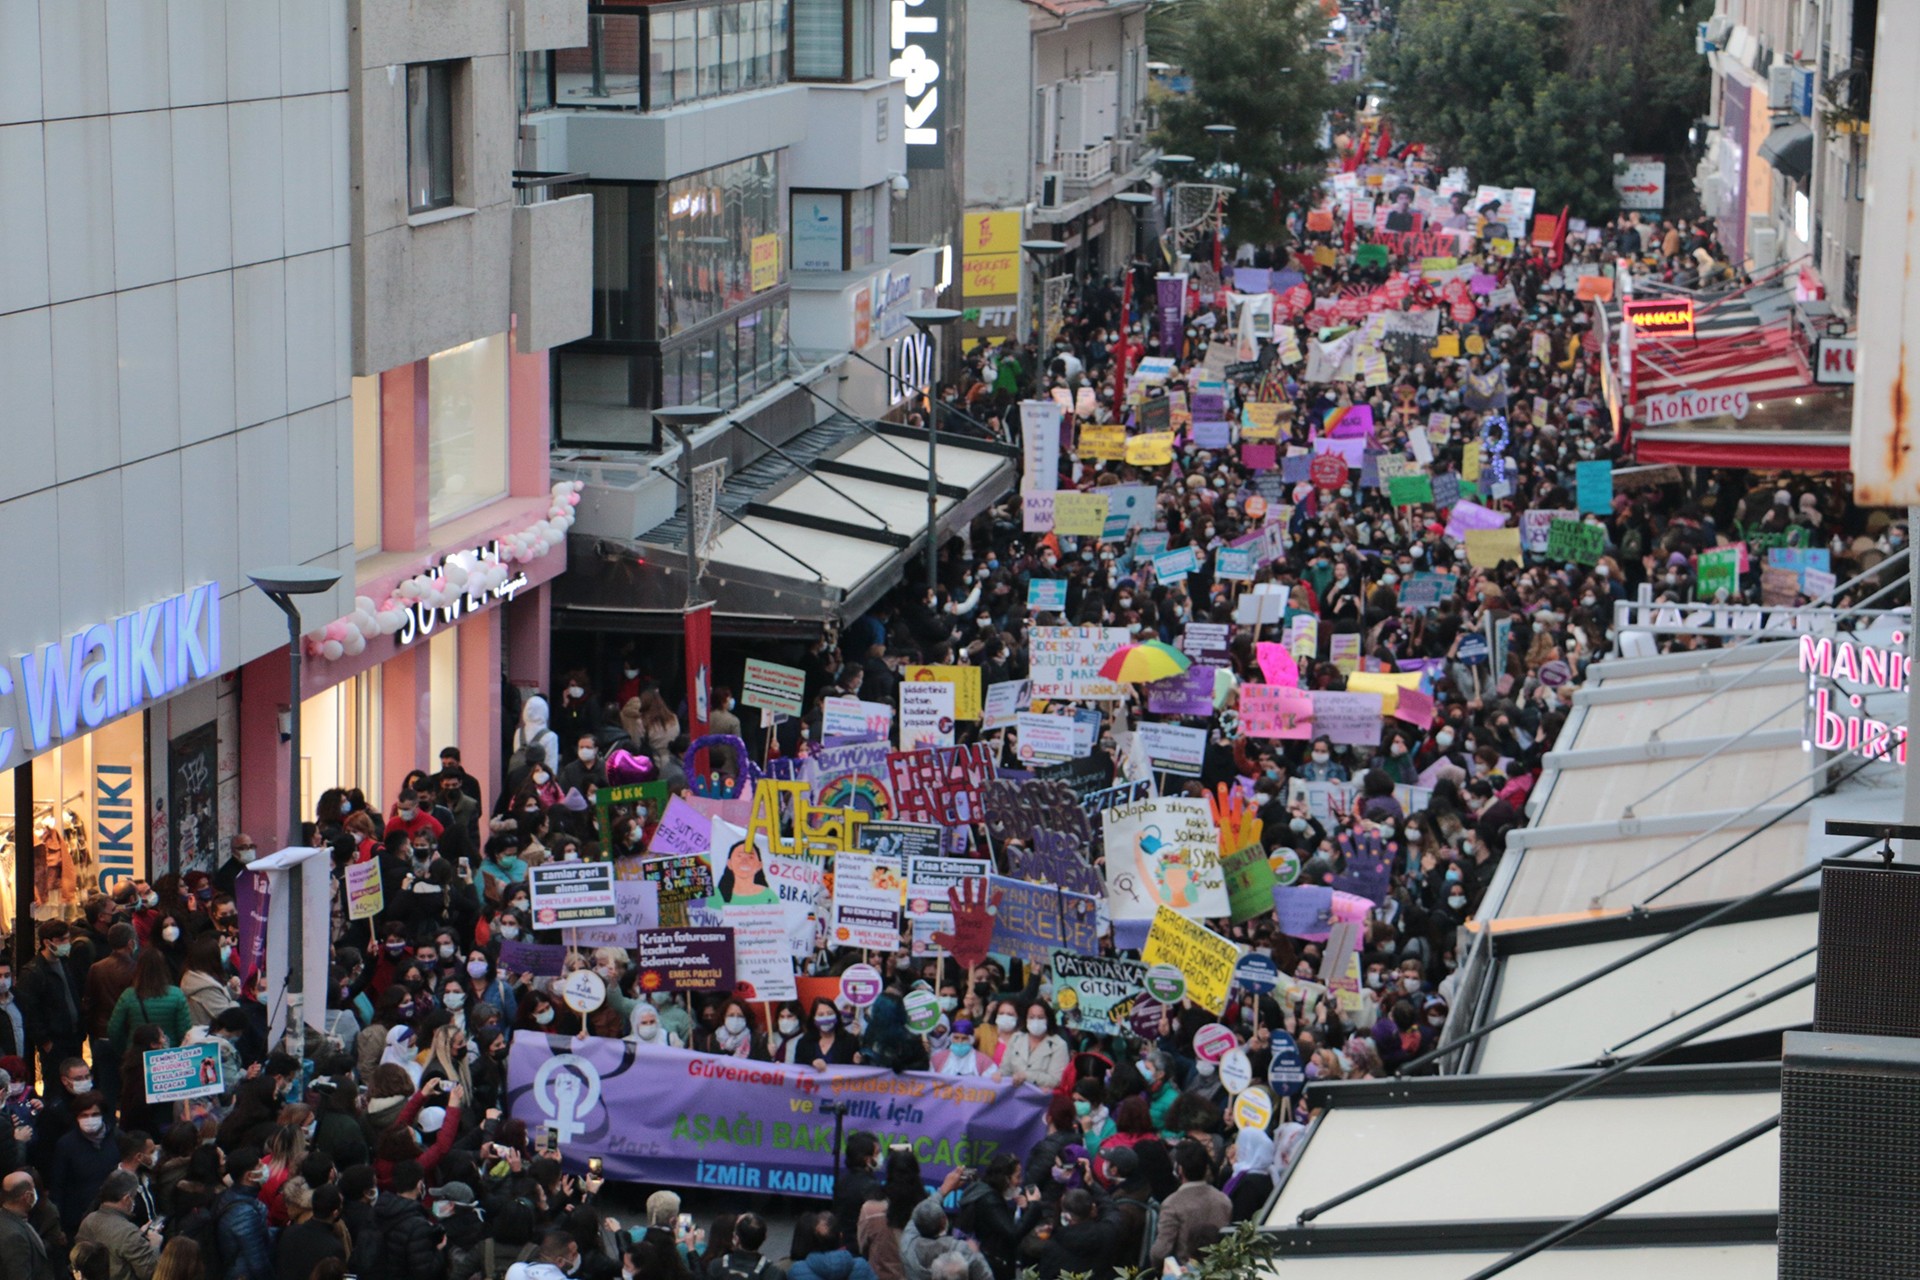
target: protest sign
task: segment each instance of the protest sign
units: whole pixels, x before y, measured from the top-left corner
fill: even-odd
[[[1097,896],[1104,892],[1104,885],[1098,873],[1089,863],[1082,843],[1075,837],[1062,832],[1039,828],[1032,832],[1032,844],[1010,844],[1007,849],[1009,869],[1015,877],[1029,882],[1054,885],[1082,895]]]
[[[1021,713],[1015,719],[1019,739],[1018,752],[1023,763],[1060,761],[1073,758],[1078,754],[1075,749],[1075,726],[1071,718],[1049,714]]]
[[[1696,596],[1701,599],[1712,600],[1717,592],[1724,591],[1730,596],[1739,589],[1739,552],[1733,547],[1702,551],[1697,558],[1698,575]]]
[[[946,918],[952,916],[948,889],[964,886],[970,881],[982,878],[991,865],[981,859],[922,856],[910,856],[907,863],[906,902],[907,913],[914,917],[932,916]]]
[[[705,927],[697,928],[668,928],[640,932],[636,944],[637,988],[643,992],[733,992],[735,985],[734,934],[730,927]]]
[[[1392,715],[1396,709],[1398,696],[1403,689],[1418,686],[1422,676],[1417,672],[1356,672],[1348,676],[1346,686],[1348,692],[1378,694],[1382,699],[1382,715]]]
[[[1099,676],[1100,667],[1115,653],[1129,643],[1130,637],[1125,627],[1031,627],[1030,632],[1030,696],[1035,700],[1118,700],[1127,696],[1127,687]]]
[[[740,700],[742,705],[790,716],[800,716],[803,711],[802,698],[805,686],[805,673],[799,669],[751,658],[746,660]]]
[[[1195,664],[1216,667],[1230,667],[1228,644],[1231,630],[1229,624],[1189,622],[1179,641],[1179,648],[1193,659]]]
[[[1461,481],[1459,476],[1448,471],[1431,477],[1434,505],[1442,509],[1449,509],[1459,504],[1461,492]]]
[[[1196,663],[1186,672],[1147,684],[1148,708],[1151,713],[1184,716],[1206,716],[1212,712],[1217,668]]]
[[[1021,488],[1025,491],[1054,491],[1058,486],[1060,463],[1062,416],[1061,406],[1053,401],[1026,400],[1019,403],[1023,465]]]
[[[142,1052],[142,1070],[147,1103],[165,1103],[221,1094],[227,1089],[218,1043],[210,1041],[171,1048],[150,1050]]]
[[[1053,532],[1068,535],[1098,537],[1102,535],[1108,516],[1108,502],[1104,495],[1062,491],[1054,495],[1053,520]]]
[[[363,863],[349,863],[345,869],[344,875],[348,906],[348,918],[353,919],[370,919],[384,910],[385,898],[380,864],[376,859]]]
[[[1164,905],[1155,912],[1142,954],[1142,962],[1149,966],[1167,964],[1179,970],[1185,980],[1187,997],[1195,1006],[1217,1014],[1225,1007],[1229,993],[1230,977],[1239,952],[1234,943],[1191,921]]]
[[[1284,641],[1286,647],[1295,658],[1310,660],[1317,655],[1318,645],[1319,619],[1301,612],[1290,619]]]
[[[1310,695],[1313,707],[1313,727],[1315,734],[1327,736],[1333,743],[1362,746],[1377,746],[1380,738],[1382,714],[1382,697],[1377,693],[1357,693],[1314,691]]]
[[[1471,529],[1465,533],[1465,543],[1469,563],[1479,569],[1492,569],[1504,561],[1521,562],[1523,558],[1520,546],[1520,534],[1517,528]]]
[[[1416,688],[1406,688],[1399,692],[1392,716],[1418,728],[1425,729],[1431,725],[1435,712],[1435,704],[1433,696]]]
[[[788,911],[782,902],[776,901],[743,905],[738,903],[725,907],[723,921],[734,932],[735,992],[742,999],[757,1001],[791,1000],[797,997]]]
[[[1361,638],[1357,632],[1334,633],[1329,638],[1328,662],[1344,675],[1350,675],[1359,669]]]
[[[533,924],[536,929],[569,928],[593,925],[614,925],[617,919],[613,864],[609,862],[550,862],[529,869],[528,876]]]
[[[1164,905],[1197,918],[1227,916],[1229,906],[1218,854],[1216,827],[1207,801],[1185,797],[1158,797],[1135,803],[1117,804],[1106,811],[1103,834],[1110,915],[1117,920],[1149,920],[1157,907]]]
[[[1008,680],[988,686],[983,701],[982,731],[989,731],[1013,724],[1016,716],[1021,709],[1028,705],[1027,682]]]
[[[859,831],[858,844],[860,850],[891,861],[904,875],[911,859],[938,855],[941,845],[941,828],[932,824],[882,821],[864,823]]]
[[[1523,551],[1534,554],[1548,554],[1551,526],[1555,520],[1578,522],[1580,513],[1570,509],[1529,509],[1520,513],[1519,523]]]
[[[1456,575],[1419,571],[1411,574],[1401,583],[1398,598],[1399,607],[1404,610],[1426,610],[1436,608],[1442,599],[1454,594],[1458,581]]]
[[[1222,855],[1221,864],[1229,899],[1231,919],[1236,925],[1263,915],[1272,910],[1272,890],[1275,884],[1274,876],[1262,844],[1257,835],[1250,842]]]
[[[1175,438],[1171,431],[1134,435],[1128,439],[1125,460],[1130,466],[1164,466],[1172,463]]]
[[[995,908],[989,951],[1037,965],[1045,965],[1056,950],[1081,955],[1093,955],[1099,952],[1097,902],[1094,898],[1065,891],[1054,885],[1041,885],[1007,877],[989,876],[989,891]]]
[[[845,1123],[915,1150],[925,1176],[937,1179],[962,1166],[982,1167],[1000,1152],[1026,1153],[1042,1138],[1048,1093],[1008,1082],[946,1077],[874,1067],[830,1067],[817,1072],[808,1064],[765,1063],[595,1037],[573,1041],[530,1034],[516,1036],[509,1059],[505,1106],[533,1132],[543,1127],[560,1141],[572,1167],[598,1156],[607,1178],[658,1185],[721,1188],[740,1194],[776,1194],[831,1199],[835,1183],[834,1135],[840,1118],[823,1110],[827,1102],[846,1102]]]
[[[1310,695],[1295,688],[1275,685],[1242,685],[1239,691],[1240,731],[1249,737],[1282,740],[1309,740],[1313,735],[1313,701]]]
[[[1126,431],[1125,425],[1096,425],[1090,424],[1082,428],[1079,441],[1079,454],[1084,458],[1102,461],[1123,458],[1125,453]]]
[[[1416,505],[1430,505],[1434,498],[1432,479],[1426,474],[1392,476],[1388,480],[1388,491],[1391,504],[1396,507]]]
[[[609,946],[623,948],[631,947],[637,931],[659,927],[659,884],[643,879],[616,879],[613,884],[615,904],[615,921],[610,925],[581,926],[572,940],[580,947]]]
[[[1795,604],[1800,594],[1800,575],[1789,569],[1767,566],[1761,569],[1760,587],[1762,605],[1783,606]]]
[[[903,680],[911,682],[948,682],[954,685],[954,718],[963,721],[973,721],[981,719],[982,701],[982,675],[980,667],[964,665],[909,665],[903,669]]]
[[[1063,1025],[1100,1035],[1117,1034],[1126,1029],[1126,1019],[1140,992],[1146,966],[1137,960],[1100,956],[1082,956],[1057,951],[1052,958],[1054,994]]]
[[[1575,562],[1582,564],[1595,564],[1604,553],[1606,535],[1603,527],[1574,520],[1555,519],[1550,522],[1545,553],[1549,559]]]
[[[1504,527],[1508,520],[1504,514],[1471,501],[1456,502],[1451,510],[1445,530],[1447,537],[1463,540],[1468,532],[1475,530],[1492,530]]]
[[[981,790],[994,774],[991,747],[977,744],[928,750],[892,752],[885,757],[893,802],[891,817],[907,821],[933,823],[951,827],[979,821],[982,813]]]
[[[1576,463],[1575,470],[1578,511],[1607,516],[1612,513],[1613,485],[1613,464],[1611,460],[1602,459]]]
[[[707,899],[713,894],[713,874],[710,860],[704,851],[689,854],[650,858],[640,862],[638,868],[640,878],[653,881],[658,885],[657,900],[662,926],[684,925],[687,921],[687,903]]]
[[[1204,762],[1208,734],[1205,729],[1143,721],[1137,728],[1136,739],[1153,769],[1198,777]]]
[[[953,746],[956,727],[955,704],[955,685],[944,681],[902,681],[898,687],[900,706],[900,739],[903,747],[914,749]]]
[[[1052,579],[1036,577],[1029,580],[1027,603],[1030,612],[1063,612],[1067,606],[1068,582],[1064,579]]]
[[[1200,568],[1200,564],[1196,548],[1190,545],[1154,555],[1151,560],[1155,576],[1160,582],[1167,583],[1181,581]]]
[[[1257,566],[1256,551],[1252,548],[1239,548],[1222,546],[1215,551],[1215,578],[1224,581],[1250,581],[1254,578]]]
[[[495,968],[502,975],[531,975],[535,977],[558,977],[563,973],[568,949],[561,945],[502,940]]]
[[[1021,493],[1022,532],[1047,532],[1053,530],[1055,518],[1054,509],[1057,494],[1051,491]]]
[[[897,946],[900,932],[899,923],[905,885],[905,870],[893,860],[870,854],[839,854],[835,859],[830,937],[834,945],[859,949],[885,950]]]

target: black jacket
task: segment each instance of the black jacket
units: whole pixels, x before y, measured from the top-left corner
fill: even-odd
[[[352,1246],[348,1262],[348,1273],[358,1276],[377,1276],[385,1274],[381,1232],[374,1212],[374,1205],[362,1199],[345,1202],[342,1207],[341,1220],[348,1231]]]
[[[331,1227],[310,1218],[289,1226],[281,1232],[274,1249],[274,1280],[308,1280],[316,1264],[326,1258],[337,1258],[346,1263],[347,1254]]]
[[[51,1042],[56,1049],[77,1051],[84,1034],[81,1007],[84,982],[73,961],[37,956],[26,964],[19,974],[17,993],[30,1036],[44,1043]]]
[[[1023,1255],[1030,1260],[1041,1280],[1052,1280],[1065,1273],[1085,1274],[1092,1280],[1111,1280],[1113,1274],[1122,1235],[1120,1219],[1111,1201],[1096,1193],[1096,1217],[1091,1221],[1061,1227],[1055,1219],[1050,1237],[1043,1241],[1032,1235],[1026,1240]],[[1028,1212],[1023,1228],[1030,1232],[1043,1215],[1037,1208]]]
[[[56,1270],[44,1241],[24,1217],[0,1208],[0,1274],[13,1280],[54,1280],[65,1273],[65,1267]]]
[[[1017,1269],[1016,1252],[1019,1240],[1019,1225],[1013,1204],[988,1182],[977,1182],[965,1192],[955,1213],[955,1226],[978,1242],[981,1253],[992,1267],[997,1280],[1011,1280]]]
[[[832,1209],[841,1233],[843,1243],[850,1249],[854,1247],[858,1218],[867,1199],[876,1197],[881,1185],[871,1172],[865,1170],[843,1169],[836,1180],[832,1200]]]
[[[374,1203],[374,1218],[381,1237],[382,1265],[380,1273],[381,1280],[441,1280],[445,1273],[445,1260],[439,1245],[443,1234],[420,1203],[396,1194],[382,1192]]]

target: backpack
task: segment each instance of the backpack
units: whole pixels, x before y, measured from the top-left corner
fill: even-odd
[[[721,1280],[758,1280],[766,1271],[768,1264],[764,1257],[756,1255],[752,1267],[748,1268],[735,1260],[737,1255],[730,1252],[721,1259],[718,1267],[708,1274]]]
[[[181,1238],[190,1239],[198,1246],[203,1273],[209,1277],[223,1277],[227,1270],[226,1259],[220,1241],[219,1225],[226,1209],[233,1201],[216,1201],[213,1205],[196,1207],[184,1215],[169,1219],[163,1234],[166,1240]]]

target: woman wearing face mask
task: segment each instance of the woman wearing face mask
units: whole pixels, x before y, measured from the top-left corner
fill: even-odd
[[[816,1069],[823,1069],[829,1065],[850,1065],[855,1062],[858,1047],[855,1038],[843,1025],[841,1016],[833,1002],[823,997],[816,997],[812,1004],[810,1018],[811,1030],[805,1034],[796,1052],[798,1060],[812,1065]]]
[[[1413,734],[1405,730],[1395,729],[1388,735],[1386,747],[1382,753],[1374,758],[1372,769],[1383,773],[1397,785],[1412,785],[1417,782],[1419,774],[1416,757],[1413,750]]]
[[[383,1191],[393,1191],[393,1174],[396,1167],[409,1160],[418,1161],[425,1173],[430,1174],[451,1151],[461,1130],[467,1095],[466,1090],[457,1084],[444,1089],[445,1080],[435,1081],[430,1097],[428,1089],[418,1090],[406,1101],[392,1125],[378,1140],[373,1161],[376,1183]]]
[[[261,1185],[259,1200],[266,1207],[269,1225],[282,1230],[289,1224],[289,1209],[283,1193],[306,1156],[315,1124],[312,1109],[304,1104],[291,1104],[281,1110],[278,1125],[262,1145],[266,1160],[266,1176]]]
[[[1296,775],[1309,782],[1348,781],[1351,776],[1346,766],[1333,760],[1331,739],[1322,735],[1312,741],[1308,758],[1296,769]]]
[[[180,985],[193,1025],[204,1027],[210,1025],[217,1015],[237,1003],[229,983],[231,977],[222,962],[220,937],[216,932],[201,933],[187,946],[185,966]]]
[[[805,1010],[797,1001],[785,1001],[776,1007],[774,1021],[775,1032],[767,1039],[771,1060],[792,1065],[805,1062],[798,1054],[807,1036]]]
[[[193,1024],[191,1009],[180,987],[174,985],[165,957],[154,947],[146,947],[137,953],[134,965],[134,981],[120,996],[110,1016],[107,1039],[115,1059],[124,1056],[128,1037],[133,1027],[156,1024],[166,1033],[171,1043],[180,1044]]]
[[[1052,1011],[1046,1004],[1036,1001],[1026,1008],[1023,1034],[1012,1035],[999,1065],[1003,1076],[1015,1083],[1031,1085],[1045,1091],[1051,1091],[1059,1084],[1069,1064],[1070,1052],[1064,1039],[1056,1033]]]
[[[753,1025],[751,1014],[744,1002],[729,998],[721,1005],[719,1023],[711,1031],[710,1046],[705,1051],[720,1055],[765,1062],[771,1060],[765,1039]]]
[[[936,1074],[955,1077],[969,1076],[990,1079],[998,1079],[998,1067],[977,1046],[974,1024],[965,1017],[954,1023],[947,1045],[932,1055],[932,1069]]]

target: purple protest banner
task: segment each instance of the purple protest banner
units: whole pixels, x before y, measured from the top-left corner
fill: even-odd
[[[989,893],[996,906],[989,946],[989,952],[1044,965],[1056,949],[1083,955],[1098,954],[1097,899],[1064,891],[1056,885],[1040,885],[1009,877],[990,876]]]
[[[1213,711],[1213,696],[1216,679],[1214,667],[1201,665],[1197,662],[1184,673],[1149,683],[1147,687],[1149,712],[1156,714],[1191,716],[1207,716]]]
[[[1024,1085],[859,1067],[809,1068],[589,1037],[577,1040],[524,1033],[514,1036],[504,1105],[510,1116],[557,1138],[564,1168],[578,1175],[598,1156],[607,1177],[625,1182],[766,1192],[826,1199],[833,1193],[835,1117],[823,1105],[845,1103],[844,1135],[871,1131],[886,1148],[905,1143],[918,1155],[925,1176],[938,1180],[955,1167],[981,1167],[1001,1151],[1024,1155],[1043,1135],[1048,1092]]]
[[[1330,691],[1313,691],[1310,695],[1313,703],[1315,731],[1328,737],[1334,744],[1375,746],[1379,743],[1382,724],[1383,696],[1376,693],[1354,693]]]
[[[1264,293],[1271,289],[1271,270],[1251,267],[1234,267],[1233,272],[1233,286],[1236,292],[1251,294]]]
[[[1064,833],[1043,829],[1034,829],[1032,845],[1009,845],[1007,850],[1011,872],[1017,878],[1037,884],[1061,887],[1075,893],[1097,897],[1105,892],[1104,880],[1087,861],[1081,846],[1074,838]]]
[[[269,877],[263,872],[246,872],[234,881],[235,906],[239,917],[238,939],[233,958],[236,973],[244,984],[264,960],[270,901]]]
[[[1312,455],[1303,453],[1288,455],[1281,460],[1281,470],[1283,482],[1289,484],[1309,483]]]
[[[1349,407],[1331,425],[1327,435],[1337,439],[1364,438],[1373,431],[1375,423],[1371,404],[1357,404]]]
[[[1332,921],[1332,889],[1325,886],[1286,886],[1274,888],[1274,900],[1277,923],[1281,933],[1290,937],[1322,941],[1328,936]]]
[[[648,844],[648,852],[658,855],[702,853],[708,851],[711,840],[712,827],[711,820],[697,810],[684,798],[675,795],[669,800]]]
[[[496,970],[503,975],[531,974],[536,977],[557,977],[563,973],[567,947],[556,944],[542,944],[502,940]]]
[[[1191,427],[1192,440],[1196,447],[1203,449],[1225,449],[1231,444],[1229,424],[1222,420],[1212,420],[1204,421],[1195,419]]]
[[[1468,531],[1498,529],[1506,526],[1508,518],[1505,514],[1471,501],[1462,500],[1453,507],[1445,531],[1448,537],[1463,540]]]
[[[1183,275],[1163,275],[1156,278],[1156,312],[1159,328],[1159,350],[1164,353],[1177,353],[1183,350],[1186,283],[1187,277]]]

